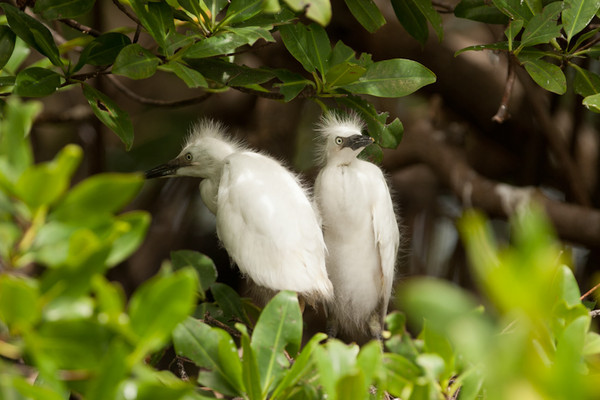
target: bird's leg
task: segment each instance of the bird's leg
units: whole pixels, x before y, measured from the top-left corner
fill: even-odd
[[[382,335],[384,324],[378,312],[371,314],[368,323],[368,327],[371,337],[381,342],[384,340]]]

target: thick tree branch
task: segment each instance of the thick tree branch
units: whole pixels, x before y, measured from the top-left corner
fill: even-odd
[[[450,188],[462,201],[464,205],[479,208],[490,214],[507,217],[511,215],[526,201],[535,199],[543,205],[558,234],[562,239],[590,247],[600,247],[600,211],[549,199],[534,187],[517,187],[490,180],[480,175],[469,166],[463,156],[455,149],[443,142],[442,135],[437,135],[429,121],[421,121],[406,133],[404,140],[398,150],[387,152],[385,158],[385,167],[391,171],[400,166],[399,158],[394,156],[394,152],[411,155],[411,162],[419,162],[428,165],[444,185]],[[406,164],[405,159],[402,165]]]

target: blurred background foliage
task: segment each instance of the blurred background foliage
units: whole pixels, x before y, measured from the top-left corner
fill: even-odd
[[[0,92],[2,103],[0,130],[0,387],[2,398],[64,399],[69,398],[214,398],[215,394],[247,398],[382,398],[386,393],[405,399],[470,398],[597,399],[600,343],[593,320],[594,295],[581,295],[597,283],[600,236],[597,112],[599,99],[597,1],[577,0],[552,2],[499,0],[447,2],[423,0],[267,1],[89,1],[39,0],[0,4]],[[138,172],[174,157],[191,124],[203,115],[221,120],[248,143],[285,161],[309,182],[314,178],[313,129],[321,111],[339,107],[359,113],[377,144],[366,155],[387,170],[402,219],[404,241],[398,267],[396,297],[385,340],[360,347],[331,340],[323,344],[323,316],[310,309],[302,317],[294,294],[282,292],[262,312],[245,297],[246,289],[216,239],[213,217],[200,201],[197,179],[182,179],[144,183]]]

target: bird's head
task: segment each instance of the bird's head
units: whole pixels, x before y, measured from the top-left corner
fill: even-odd
[[[202,120],[193,127],[180,153],[175,159],[144,172],[147,179],[160,177],[177,176],[187,176],[213,179],[217,179],[221,172],[225,158],[239,149],[240,145],[226,135],[224,127],[220,123],[210,120]]]
[[[369,136],[362,134],[363,125],[359,118],[354,114],[348,115],[340,115],[333,113],[328,113],[322,119],[318,127],[322,139],[321,146],[321,156],[324,162],[336,162],[342,164],[349,164],[364,148],[373,143],[373,139]]]

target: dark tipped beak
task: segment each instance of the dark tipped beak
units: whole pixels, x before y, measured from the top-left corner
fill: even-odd
[[[371,137],[366,135],[354,135],[347,138],[344,147],[349,147],[353,150],[357,150],[361,148],[365,147],[373,143],[374,141],[375,140]]]
[[[153,168],[149,170],[145,171],[145,178],[148,179],[171,176],[175,175],[177,171],[181,166],[179,160],[175,159],[166,163]]]

